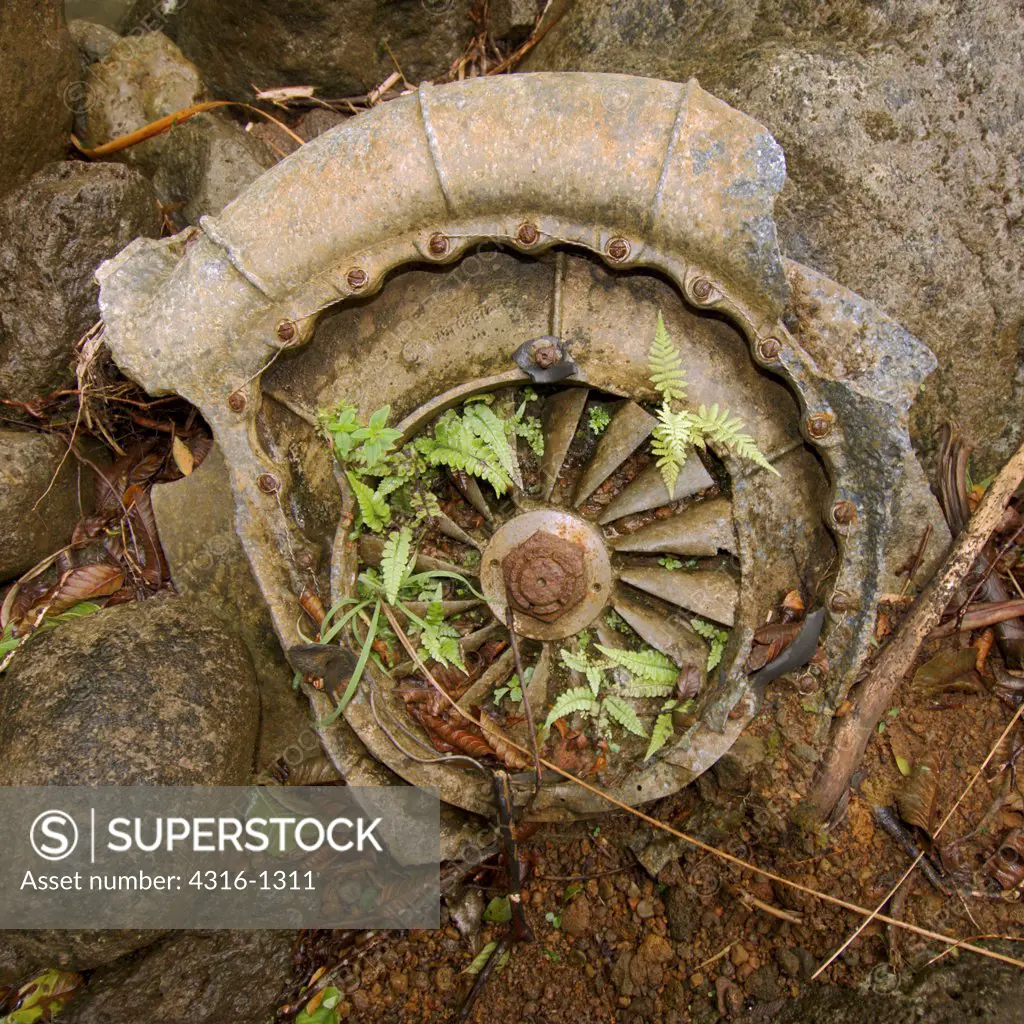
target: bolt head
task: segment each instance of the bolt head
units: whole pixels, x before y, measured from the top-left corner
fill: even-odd
[[[559,361],[559,355],[557,347],[550,343],[544,343],[538,345],[531,350],[530,356],[535,365],[542,369],[547,369]]]
[[[704,303],[711,299],[714,293],[714,286],[707,278],[699,277],[693,281],[691,289],[694,298],[699,302]]]
[[[607,246],[607,254],[612,261],[620,262],[625,260],[629,257],[631,250],[629,243],[625,238],[617,237],[610,240]]]
[[[520,244],[529,246],[535,244],[539,239],[539,232],[534,224],[526,222],[518,227],[516,238]]]
[[[807,433],[813,438],[819,439],[828,435],[832,428],[832,416],[828,413],[816,413],[809,417],[807,424]]]
[[[359,290],[366,286],[368,279],[366,271],[361,268],[356,267],[349,270],[346,279],[349,287],[355,290]]]
[[[431,255],[437,257],[441,257],[446,256],[450,248],[448,237],[441,233],[435,233],[430,238],[428,244],[428,250]]]
[[[296,323],[291,320],[283,320],[277,325],[276,332],[276,336],[279,342],[283,344],[289,344],[295,340],[298,335],[298,329]]]
[[[236,391],[228,396],[228,405],[230,410],[236,413],[240,413],[246,409],[247,401],[245,394],[240,391]]]
[[[833,506],[832,511],[832,515],[834,522],[840,525],[848,525],[852,523],[856,520],[857,514],[855,506],[851,502],[844,500],[839,500]]]
[[[583,549],[574,544],[548,531],[537,531],[502,560],[502,569],[511,604],[517,610],[543,622],[553,622],[578,605],[586,597],[587,587],[586,569]]]
[[[280,488],[280,482],[274,474],[270,473],[266,473],[259,476],[257,481],[257,485],[262,492],[269,494],[275,494]]]
[[[757,352],[762,361],[769,362],[776,360],[780,354],[782,349],[782,342],[777,338],[771,336],[760,341],[757,346]]]

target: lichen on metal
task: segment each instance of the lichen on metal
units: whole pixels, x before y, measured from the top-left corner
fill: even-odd
[[[830,659],[829,703],[847,691],[868,652],[877,603],[918,541],[906,524],[934,523],[937,539],[948,536],[908,442],[908,404],[935,363],[928,350],[869,303],[806,268],[782,259],[771,209],[785,178],[782,151],[762,126],[701,90],[698,85],[592,74],[540,74],[483,79],[421,90],[350,120],[273,167],[217,217],[171,240],[138,240],[98,272],[107,343],[124,370],[153,392],[178,392],[201,408],[231,467],[238,530],[285,648],[298,642],[298,595],[307,588],[338,594],[347,557],[337,476],[315,431],[315,409],[347,399],[365,411],[390,403],[397,417],[428,418],[461,396],[529,379],[514,359],[523,343],[551,337],[577,364],[573,381],[613,396],[649,400],[645,357],[658,310],[681,347],[694,401],[726,406],[742,417],[782,477],[749,467],[720,451],[730,478],[735,551],[742,576],[726,673],[702,695],[702,720],[616,795],[635,804],[676,790],[715,763],[751,719],[762,697],[742,668],[755,629],[788,586],[834,553],[829,589],[814,596],[830,608],[824,640]],[[490,796],[451,778],[448,769],[413,767],[366,738],[374,731],[365,702],[355,700],[344,721],[322,731],[325,746],[351,781],[433,783],[453,803],[483,811]],[[598,812],[601,801],[565,786],[555,788],[542,813],[551,817]],[[332,549],[333,579],[297,562],[293,552]],[[612,86],[631,97],[625,109],[603,102]],[[270,473],[280,485],[271,493],[258,483]],[[294,324],[285,344],[278,329]],[[312,696],[321,714],[328,698]]]

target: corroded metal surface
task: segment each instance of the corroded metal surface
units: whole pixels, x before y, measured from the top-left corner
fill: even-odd
[[[633,804],[670,793],[699,775],[724,753],[755,712],[760,695],[741,668],[755,628],[783,592],[834,561],[834,594],[827,592],[831,702],[849,689],[869,648],[875,606],[927,521],[935,524],[934,558],[948,536],[908,443],[906,410],[935,361],[925,347],[860,297],[780,256],[771,209],[785,176],[781,150],[762,127],[696,86],[630,78],[630,110],[608,110],[601,100],[618,75],[526,75],[457,83],[386,103],[322,136],[268,172],[222,214],[173,239],[137,241],[98,271],[107,341],[122,368],[153,392],[178,392],[197,404],[211,425],[231,470],[238,530],[285,648],[300,642],[298,597],[307,587],[340,594],[352,583],[356,555],[343,525],[349,500],[315,431],[315,410],[346,398],[367,412],[387,402],[403,417],[450,389],[478,390],[528,378],[511,360],[522,343],[549,335],[566,340],[586,384],[628,398],[648,398],[646,360],[653,318],[661,310],[688,369],[692,402],[726,406],[741,417],[782,476],[777,478],[720,454],[731,477],[735,543],[742,579],[726,671],[701,695],[702,721],[615,794]],[[400,778],[368,755],[356,736],[373,731],[366,701],[356,699],[342,722],[323,730],[323,742],[350,782],[393,783]],[[483,812],[490,806],[488,789],[438,766],[414,766],[391,759],[404,778],[439,786],[444,799]],[[541,816],[555,818],[601,811],[599,799],[563,785],[547,793]],[[701,641],[678,622],[679,649],[698,657]],[[627,511],[650,507],[651,475]],[[646,608],[635,601],[622,607],[646,629]],[[799,308],[792,307],[787,276],[801,285]],[[332,557],[310,563],[298,553],[329,550]],[[835,520],[827,512],[839,501],[854,512]],[[687,489],[707,487],[695,468]]]

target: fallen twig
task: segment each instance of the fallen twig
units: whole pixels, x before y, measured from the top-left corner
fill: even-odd
[[[807,822],[825,819],[845,790],[881,717],[891,704],[897,688],[912,665],[922,642],[937,625],[959,586],[970,571],[1002,517],[1005,505],[1024,478],[1024,447],[1023,443],[988,489],[979,507],[958,539],[945,564],[923,591],[898,633],[883,650],[859,689],[855,706],[835,727],[818,776],[801,812]]]
[[[1005,601],[977,603],[961,617],[955,617],[933,629],[928,635],[928,639],[938,639],[959,632],[966,632],[983,628],[1024,615],[1024,600],[1016,599]]]

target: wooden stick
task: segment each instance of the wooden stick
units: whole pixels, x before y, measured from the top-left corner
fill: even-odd
[[[837,723],[812,790],[800,810],[800,817],[807,823],[816,823],[825,819],[847,788],[851,775],[859,763],[880,719],[892,702],[897,688],[914,662],[922,642],[937,625],[960,585],[976,561],[1002,517],[1006,505],[1024,478],[1024,447],[1023,443],[987,490],[979,507],[956,542],[945,564],[922,592],[899,632],[884,649],[858,691],[855,707]]]

